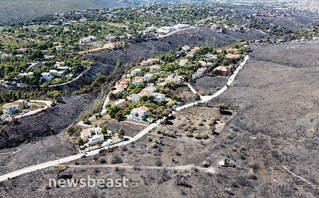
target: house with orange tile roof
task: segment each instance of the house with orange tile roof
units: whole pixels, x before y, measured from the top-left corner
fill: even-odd
[[[158,83],[157,86],[159,86],[161,88],[165,88],[166,84],[167,83]]]
[[[143,91],[150,95],[152,95],[154,92],[155,94],[156,88],[154,87],[147,87],[143,89]]]
[[[238,54],[232,54],[228,53],[227,55],[226,53],[226,58],[227,60],[231,60],[239,58],[241,56]]]
[[[142,77],[138,77],[134,79],[133,82],[134,85],[138,85],[144,82],[144,78]]]
[[[3,105],[3,113],[6,114],[13,114],[19,111],[19,105],[11,103],[6,103],[8,104]]]
[[[139,121],[142,121],[147,119],[149,111],[149,108],[145,106],[143,106],[141,107],[132,109],[131,114],[132,119]]]
[[[145,80],[143,81],[148,81],[152,80],[153,74],[151,74],[149,73],[145,75],[143,79]]]
[[[92,128],[84,129],[81,133],[81,138],[82,138],[84,142],[88,142],[91,146],[95,145],[100,142],[103,142],[104,140],[104,136],[100,127],[96,127],[98,128]]]
[[[24,54],[28,48],[20,48],[16,51],[22,52]]]
[[[227,76],[228,76],[229,72],[231,68],[231,66],[220,66],[218,67],[213,70],[214,74],[218,75]]]
[[[155,66],[151,66],[150,69],[151,72],[157,72],[161,70],[161,66],[159,65],[153,65]]]
[[[182,59],[179,64],[181,66],[186,66],[184,65],[188,64],[189,60],[188,62],[188,59]]]
[[[124,85],[124,84],[128,84],[132,81],[131,80],[130,78],[128,78],[121,80],[119,83],[119,84]]]
[[[147,96],[148,94],[144,91],[139,92],[141,93],[136,94],[132,94],[131,97],[134,102],[135,100],[135,102],[140,100],[143,96]]]

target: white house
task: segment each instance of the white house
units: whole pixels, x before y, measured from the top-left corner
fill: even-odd
[[[132,97],[133,102],[134,100],[135,102],[140,100],[143,96],[147,96],[147,93],[143,91],[139,92],[141,93],[136,94],[132,94],[131,99]]]
[[[53,79],[55,77],[53,76],[49,73],[48,72],[44,72],[43,74],[42,72],[42,79],[47,80],[45,81],[49,81]]]
[[[147,87],[143,89],[143,91],[150,95],[152,95],[154,92],[155,94],[156,88],[154,87]]]
[[[178,24],[173,27],[178,30],[189,28],[190,28],[190,25],[186,24]]]
[[[197,71],[198,74],[204,74],[207,70],[207,68],[201,67],[203,68],[199,68]]]
[[[12,114],[16,113],[19,109],[19,105],[10,103],[6,103],[8,104],[3,105],[3,113],[8,114]]]
[[[133,82],[134,85],[138,85],[144,82],[144,78],[142,77],[138,77],[134,79]]]
[[[149,31],[154,31],[158,28],[156,27],[153,26],[145,28]]]
[[[95,144],[102,143],[104,140],[104,136],[102,133],[100,134],[93,135],[90,139],[89,137],[89,142],[88,142],[90,146],[97,145]]]
[[[171,32],[175,30],[177,30],[173,27],[165,26],[164,27],[158,28],[156,31],[161,34],[166,34]]]
[[[161,70],[161,66],[159,65],[153,65],[155,66],[151,66],[150,69],[151,72],[157,72]]]
[[[140,76],[141,74],[141,69],[137,68],[138,69],[133,69],[135,70],[131,71],[131,75],[134,76]]]
[[[35,73],[31,72],[25,73],[27,72],[23,73],[19,73],[16,77],[17,79],[24,76],[30,77]]]
[[[143,121],[143,120],[147,119],[149,110],[150,109],[145,106],[143,106],[141,107],[132,109],[131,113],[131,117],[135,120],[139,121]]]
[[[55,47],[57,51],[60,51],[64,48],[60,45]]]
[[[64,71],[50,70],[49,73],[55,76],[61,77],[62,75],[63,77]]]
[[[151,64],[147,61],[145,60],[141,62],[141,66],[147,66]]]
[[[14,102],[14,103],[20,107],[18,108],[20,108],[24,109],[29,108],[28,102],[26,100],[20,99]]]
[[[151,74],[149,73],[145,75],[143,79],[145,80],[143,81],[148,81],[152,80],[153,74]]]
[[[164,94],[159,93],[155,93],[153,94],[155,99],[154,100],[159,102],[164,101],[166,101],[166,98]]]
[[[182,59],[179,64],[180,66],[184,66],[188,64],[188,59]]]
[[[190,46],[184,46],[183,45],[182,50],[186,51],[190,49]]]
[[[96,128],[92,128],[86,129],[81,132],[81,138],[82,138],[84,142],[88,142],[91,146],[104,141],[104,136],[100,127]]]
[[[3,59],[8,59],[12,58],[12,55],[10,54],[2,54],[1,57]]]

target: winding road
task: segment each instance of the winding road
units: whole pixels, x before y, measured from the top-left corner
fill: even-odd
[[[4,175],[0,176],[0,182],[28,173],[54,166],[72,161],[79,159],[84,155],[82,154],[76,154],[78,155],[73,155],[63,158],[34,165],[17,170],[8,173]],[[192,103],[177,107],[173,114],[177,113],[177,112],[182,110],[196,105],[200,103],[204,103],[213,99],[224,93],[233,82],[239,72],[244,66],[249,59],[247,54],[243,62],[239,65],[232,75],[228,79],[226,85],[216,93],[210,96],[201,96],[200,101]],[[90,156],[98,154],[101,149],[109,148],[114,146],[118,146],[118,147],[126,145],[138,140],[144,136],[160,124],[160,120],[158,120],[151,124],[136,135],[132,138],[130,137],[126,137],[128,140],[117,143],[113,145],[107,146],[94,150],[87,152],[86,156]],[[104,104],[106,105],[109,101],[106,99]]]

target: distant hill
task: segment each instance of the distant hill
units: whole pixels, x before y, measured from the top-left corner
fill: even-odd
[[[74,10],[100,8],[99,5],[90,0],[0,0],[0,22],[8,22],[20,20],[24,20],[55,13],[56,12],[60,12]]]
[[[32,19],[37,17],[55,13],[60,12],[76,10],[91,9],[103,8],[124,7],[128,7],[137,6],[149,3],[183,3],[199,1],[212,1],[210,0],[0,0],[0,23],[5,23],[22,20]]]

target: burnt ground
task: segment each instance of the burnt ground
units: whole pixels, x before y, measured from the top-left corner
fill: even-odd
[[[174,89],[172,93],[173,95],[181,98],[181,102],[186,103],[192,102],[196,101],[196,99],[194,95],[191,91],[188,86],[185,85],[178,87],[175,89]]]
[[[127,136],[133,137],[145,128],[148,126],[146,125],[133,122],[126,121],[116,122],[118,121],[114,121],[112,122],[106,122],[102,124],[102,126],[106,125],[108,130],[112,131],[113,132],[117,132],[122,126],[124,129],[126,137]]]
[[[38,114],[26,117],[20,119],[15,123],[10,124],[1,130],[0,137],[0,148],[5,148],[14,147],[19,145],[25,142],[35,141],[44,137],[52,135],[57,134],[74,122],[79,116],[83,110],[86,105],[89,104],[94,96],[86,95],[76,95],[74,96],[68,97],[61,99],[64,101],[61,103],[57,103],[57,105],[42,112]]]
[[[205,106],[185,110],[177,114],[176,118],[169,120],[168,124],[158,128],[165,128],[165,131],[177,131],[176,138],[161,135],[155,130],[134,144],[128,145],[126,149],[118,148],[113,152],[78,160],[77,166],[73,161],[64,174],[70,175],[74,178],[86,178],[88,174],[95,178],[116,177],[120,174],[125,175],[132,180],[140,183],[140,187],[136,189],[127,189],[123,188],[111,189],[85,188],[56,188],[44,190],[49,178],[57,175],[52,168],[47,169],[24,175],[1,184],[0,196],[12,196],[23,195],[28,198],[35,194],[44,197],[52,196],[101,197],[113,196],[130,197],[203,197],[237,197],[319,197],[318,182],[318,123],[318,77],[319,71],[317,67],[311,67],[313,60],[309,59],[301,65],[296,64],[300,60],[294,60],[297,67],[279,64],[286,55],[281,58],[275,58],[270,62],[261,59],[255,60],[261,47],[266,54],[271,54],[272,46],[255,46],[251,58],[238,75],[233,85],[223,94],[218,98]],[[179,122],[185,122],[191,126],[196,126],[197,130],[209,132],[206,118],[219,118],[227,123],[219,136],[209,134],[209,138],[200,140],[186,137],[179,127]],[[217,173],[211,174],[195,169],[182,171],[179,167],[174,170],[165,170],[166,167],[194,164],[201,167],[204,160],[210,163],[210,168],[214,168]],[[215,107],[220,102],[225,102],[230,105],[232,116],[220,115]],[[218,167],[218,162],[226,158],[236,161],[237,168]],[[304,50],[303,46],[298,46],[294,43],[289,43],[281,46],[295,47],[296,52]],[[313,44],[313,50],[304,52],[307,57],[316,52],[318,47]],[[160,141],[155,149],[153,143],[148,140],[147,136]],[[101,165],[94,167],[88,167],[84,165]],[[127,168],[129,164],[136,168]],[[201,120],[204,124],[199,126]]]
[[[48,183],[48,178],[56,176],[53,168],[37,171],[0,184],[0,196],[11,197],[23,196],[30,197],[37,195],[41,197],[62,197],[66,196],[87,197],[119,196],[130,197],[165,197],[172,196],[179,197],[184,195],[190,197],[214,197],[216,193],[221,197],[234,195],[236,197],[264,196],[275,197],[318,197],[318,169],[316,156],[318,155],[317,117],[318,105],[317,77],[319,71],[316,65],[316,52],[318,48],[315,43],[305,42],[266,46],[254,46],[251,60],[239,74],[234,85],[210,105],[215,106],[222,101],[230,104],[233,115],[224,120],[228,122],[219,136],[208,135],[208,139],[187,138],[176,125],[179,118],[172,120],[164,127],[166,131],[177,131],[178,136],[174,138],[157,134],[156,130],[148,135],[161,141],[156,149],[145,137],[132,145],[127,146],[127,150],[120,148],[113,152],[105,155],[106,164],[111,165],[116,155],[123,159],[124,164],[118,164],[118,168],[110,167],[93,168],[87,167],[69,167],[65,174],[71,174],[75,178],[83,177],[89,174],[98,177],[116,176],[120,174],[128,175],[132,180],[140,182],[142,186],[138,189],[86,189],[76,188],[66,189],[56,188],[49,190],[44,190],[44,185]],[[37,136],[31,139],[36,144],[26,143],[12,149],[2,150],[1,159],[3,172],[14,169],[72,154],[75,150],[62,131],[67,127],[67,122],[73,122],[81,112],[92,108],[89,102],[93,100],[95,96],[83,95],[64,99],[67,104],[60,104],[56,107],[44,113],[24,121],[20,121],[25,130],[22,134],[26,137],[30,133],[29,128],[38,127]],[[188,124],[196,126],[200,132],[210,132],[209,126],[204,121],[204,126],[199,126],[198,120],[194,122],[198,117],[218,117],[214,108],[204,107],[198,111],[194,111]],[[192,170],[165,170],[165,167],[192,164],[202,167],[204,159],[218,172],[212,175],[202,171]],[[218,166],[218,162],[226,158],[234,159],[238,168],[227,168]],[[79,160],[80,165],[101,164],[97,156]],[[196,30],[187,37],[183,38],[189,41],[193,38],[197,42],[202,42],[201,37],[206,35],[207,31],[196,35]],[[144,168],[125,168],[125,165],[150,166],[150,169]],[[288,168],[303,179],[298,178],[288,173],[284,166]],[[50,127],[54,129],[54,133],[59,135],[46,136]],[[9,134],[18,134],[17,128],[12,127]],[[97,66],[95,73],[100,71]],[[180,182],[181,175],[184,182]],[[50,121],[47,126],[45,121]],[[17,136],[17,141],[22,136]],[[163,168],[155,169],[154,166]],[[179,45],[179,41],[173,44]]]
[[[215,93],[224,86],[225,86],[227,79],[226,77],[218,77],[204,76],[204,77],[197,79],[193,86],[196,90],[197,91],[204,94],[205,95],[211,95]]]
[[[27,144],[23,144],[17,147],[8,149],[2,149],[0,153],[0,159],[1,163],[0,168],[0,173],[1,175],[6,173],[12,171],[23,168],[29,165],[61,158],[72,154],[77,152],[77,150],[73,144],[66,135],[65,133],[60,133],[60,134],[47,137],[44,138],[39,141],[32,142]]]

